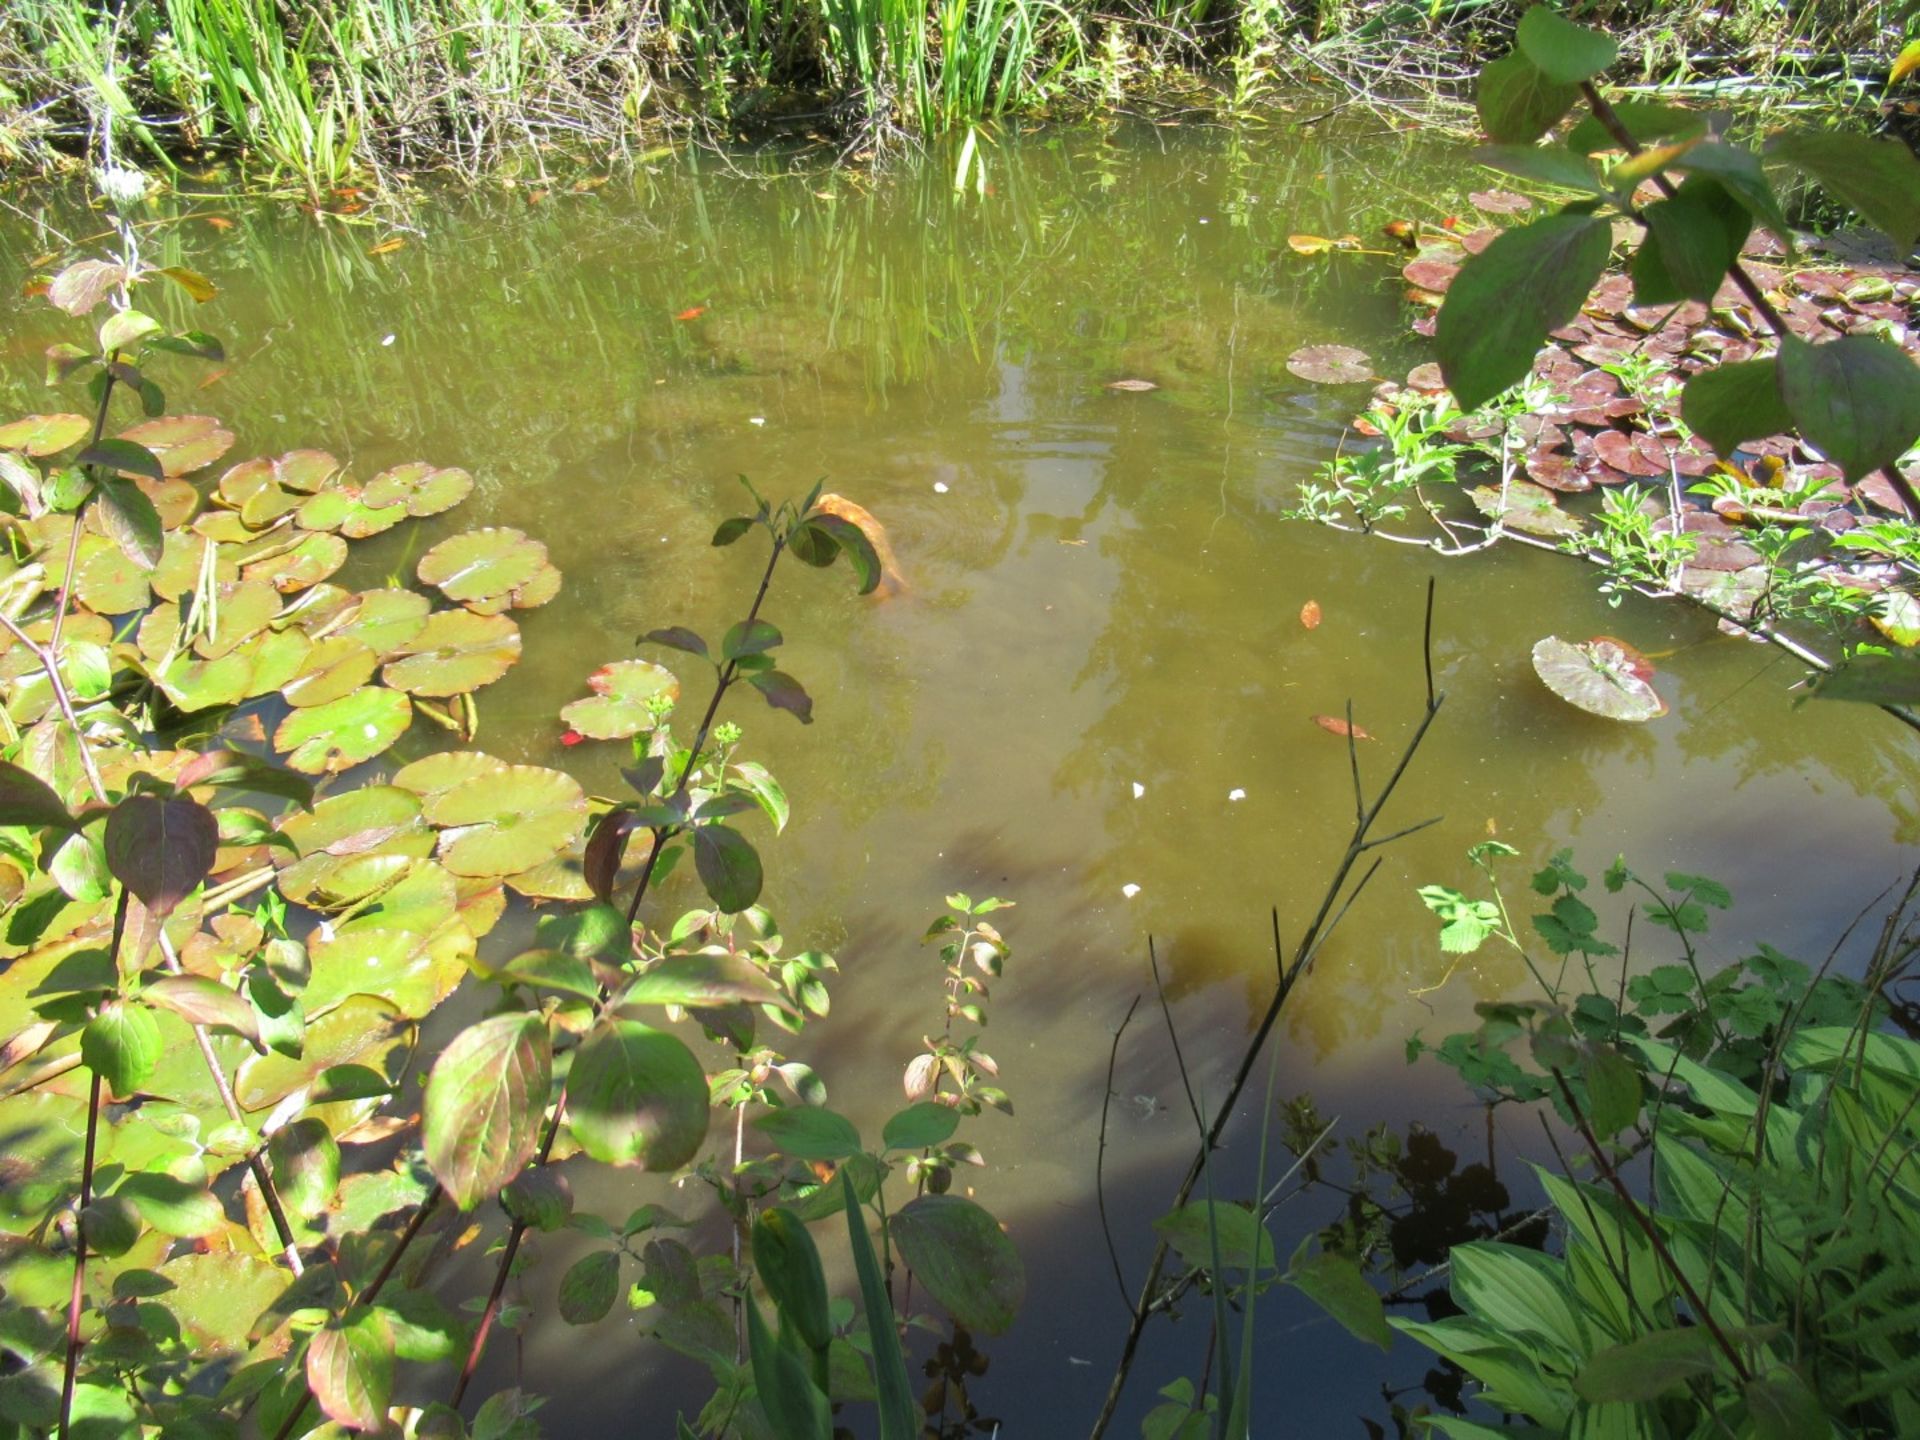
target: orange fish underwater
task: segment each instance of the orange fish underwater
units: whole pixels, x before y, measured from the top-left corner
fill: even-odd
[[[877,599],[893,598],[905,592],[906,586],[885,528],[869,511],[855,502],[833,493],[820,495],[815,508],[843,519],[860,530],[872,545],[881,565],[881,579],[872,594]]]

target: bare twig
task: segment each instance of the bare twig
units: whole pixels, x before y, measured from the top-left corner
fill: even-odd
[[[1106,1084],[1103,1096],[1095,1171],[1096,1201],[1104,1239],[1123,1304],[1132,1307],[1106,1207],[1103,1177],[1103,1166],[1117,1057],[1120,1040],[1136,1012],[1141,997],[1137,992],[1113,1035],[1106,1075]]]

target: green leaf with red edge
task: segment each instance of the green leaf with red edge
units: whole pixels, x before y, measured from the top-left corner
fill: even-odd
[[[1649,228],[1631,263],[1636,304],[1669,304],[1684,298],[1710,302],[1739,256],[1752,230],[1752,215],[1715,179],[1699,175],[1687,177],[1673,197],[1654,202],[1640,211]]]
[[[551,1043],[544,1020],[538,1014],[507,1014],[483,1020],[457,1035],[436,1060],[427,1082],[422,1115],[422,1142],[429,1167],[457,1206],[466,1211],[495,1194],[520,1171],[537,1149],[551,1081]]]
[[[155,915],[165,917],[202,882],[211,868],[219,846],[218,823],[207,808],[188,798],[135,794],[122,799],[109,815],[104,838],[107,862],[111,873]]]
[[[1503,233],[1480,254],[1469,258],[1450,286],[1437,320],[1436,341],[1442,373],[1461,408],[1470,412],[1526,377],[1549,332],[1573,319],[1604,269],[1611,250],[1611,224],[1604,218],[1588,214],[1561,213]]]
[[[1817,346],[1793,337],[1783,340],[1778,358],[1780,392],[1801,433],[1844,471],[1849,480],[1858,480],[1880,468],[1893,465],[1920,437],[1920,366],[1900,348],[1876,336],[1849,336]]]
[[[707,1132],[709,1095],[706,1077],[698,1061],[679,1038],[628,1018],[611,1018],[596,1026],[576,1053],[568,1083],[568,1124],[581,1147],[596,1160],[615,1165],[638,1165],[651,1171],[671,1171],[693,1159]]]
[[[121,438],[109,438],[87,445],[76,457],[76,464],[95,466],[106,472],[114,471],[147,477],[157,483],[166,479],[160,460],[149,450],[136,442]]]
[[[256,1013],[252,1004],[233,990],[206,976],[185,974],[165,976],[148,984],[142,993],[149,1003],[179,1015],[191,1024],[203,1026],[220,1026],[231,1030],[263,1049]]]
[[[77,318],[87,314],[128,279],[127,269],[119,263],[84,258],[68,266],[55,276],[49,287],[47,298],[54,306]]]
[[[0,761],[0,825],[17,825],[32,828],[52,827],[64,830],[78,829],[78,823],[55,791],[37,776],[10,762]]]
[[[386,1424],[394,1377],[394,1336],[385,1316],[376,1308],[361,1308],[333,1318],[310,1338],[305,1365],[307,1384],[317,1404],[330,1420],[350,1430],[376,1431]]]
[[[1768,155],[1787,161],[1820,184],[1826,191],[1892,239],[1903,256],[1920,242],[1920,159],[1902,141],[1842,131],[1792,130],[1772,138],[1767,147]]]
[[[160,1031],[152,1012],[142,1005],[109,998],[82,1031],[80,1046],[82,1062],[99,1076],[110,1094],[123,1100],[137,1092],[158,1065],[163,1049]]]
[[[864,530],[853,522],[839,515],[823,513],[812,517],[809,523],[823,531],[834,540],[853,566],[860,586],[858,593],[863,596],[871,593],[881,584],[882,566],[876,548]]]
[[[117,475],[110,475],[102,478],[97,491],[102,527],[127,558],[142,571],[151,572],[159,562],[164,548],[164,534],[160,517],[152,499],[133,482]]]
[[[1526,12],[1516,30],[1517,48],[1550,80],[1575,85],[1600,75],[1618,59],[1618,43],[1599,30],[1576,24],[1543,5],[1535,5]]]
[[[1530,144],[1548,131],[1568,112],[1579,98],[1579,86],[1552,80],[1522,52],[1516,51],[1483,67],[1476,84],[1475,103],[1485,132],[1497,143]]]
[[[1788,432],[1795,424],[1781,395],[1775,359],[1764,359],[1720,364],[1696,373],[1686,383],[1681,399],[1684,422],[1723,456],[1732,453],[1742,442]]]
[[[749,683],[762,694],[770,706],[790,712],[804,723],[812,723],[812,700],[797,680],[788,673],[777,670],[769,670],[749,675]]]
[[[618,1006],[649,1005],[673,1005],[696,1008],[713,1008],[735,1003],[771,1005],[791,1012],[794,1007],[781,990],[742,954],[705,953],[668,955],[632,981],[619,997]]]
[[[736,913],[754,905],[762,888],[763,872],[760,860],[752,845],[739,833],[724,825],[710,824],[696,827],[692,835],[697,869],[703,886],[718,908],[727,913]]]

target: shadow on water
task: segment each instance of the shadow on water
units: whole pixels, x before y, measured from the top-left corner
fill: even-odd
[[[525,617],[526,658],[482,699],[481,745],[504,758],[566,767],[603,794],[617,786],[613,747],[561,748],[556,710],[648,627],[735,619],[759,560],[706,545],[746,474],[777,497],[824,478],[888,525],[908,591],[879,605],[812,574],[782,575],[767,613],[789,636],[785,662],[817,698],[817,724],[745,709],[735,714],[796,803],[788,834],[769,847],[768,903],[793,941],[834,949],[843,967],[829,1016],[796,1046],[868,1136],[900,1102],[900,1068],[939,1016],[939,967],[917,938],[948,891],[1010,895],[1012,958],[987,1037],[1018,1111],[970,1130],[992,1164],[969,1178],[1026,1256],[1030,1302],[969,1393],[1014,1434],[1079,1434],[1097,1410],[1127,1321],[1100,1237],[1092,1184],[1112,1030],[1145,983],[1146,935],[1154,934],[1198,1094],[1219,1094],[1273,981],[1268,906],[1296,936],[1344,843],[1353,805],[1345,745],[1312,721],[1353,705],[1373,781],[1418,721],[1424,556],[1281,523],[1297,482],[1334,451],[1358,391],[1314,390],[1283,369],[1296,346],[1337,339],[1367,346],[1384,374],[1409,366],[1398,280],[1384,261],[1293,256],[1288,233],[1343,234],[1465,205],[1439,157],[1403,139],[1130,128],[1007,136],[989,154],[986,193],[953,193],[951,156],[875,178],[759,160],[698,160],[528,202],[524,192],[426,203],[400,250],[367,253],[387,232],[206,200],[149,234],[150,259],[206,271],[225,291],[194,323],[229,337],[233,360],[181,404],[227,416],[250,454],[323,443],[365,473],[415,457],[470,467],[481,486],[458,517],[366,544],[361,578],[404,570],[446,526],[513,524],[544,539],[567,578],[560,600]],[[1568,845],[1595,871],[1623,850],[1645,872],[1680,867],[1726,880],[1739,904],[1709,954],[1724,963],[1760,936],[1811,959],[1920,847],[1906,738],[1870,711],[1795,709],[1779,661],[1669,607],[1607,608],[1575,565],[1505,549],[1441,573],[1434,665],[1450,703],[1385,823],[1445,818],[1387,853],[1380,874],[1290,1002],[1278,1032],[1282,1093],[1307,1090],[1348,1130],[1418,1121],[1462,1157],[1485,1153],[1485,1117],[1451,1077],[1402,1064],[1405,1036],[1460,1027],[1475,999],[1520,993],[1523,968],[1489,951],[1422,1000],[1446,967],[1413,886],[1469,883],[1464,847],[1495,832],[1533,863]],[[583,1334],[548,1319],[568,1249],[549,1242],[515,1284],[541,1322],[489,1357],[490,1377],[550,1393],[550,1434],[665,1434],[667,1410],[698,1405],[698,1369],[608,1323]],[[1130,1286],[1194,1138],[1163,1024],[1143,1007],[1120,1048],[1106,1155],[1108,1197]],[[1416,1383],[1425,1360],[1373,1361],[1305,1307],[1273,1301],[1257,1396],[1276,1433],[1323,1434],[1381,1412],[1380,1381]],[[1570,712],[1537,685],[1527,655],[1541,635],[1614,633],[1657,655],[1671,715],[1641,729]],[[1113,1434],[1133,1434],[1159,1383],[1198,1370],[1204,1323],[1157,1329]],[[44,308],[12,300],[0,400],[42,410],[37,354],[57,333]],[[725,1243],[697,1189],[600,1176],[582,1199],[617,1217],[645,1198],[703,1217],[702,1243]],[[1251,1186],[1255,1148],[1243,1123],[1222,1158],[1222,1185]],[[1281,1212],[1282,1250],[1331,1217],[1305,1202]],[[46,242],[13,227],[0,250],[14,276]],[[481,1282],[475,1245],[448,1272],[462,1295]],[[1503,1118],[1503,1164],[1541,1142]],[[70,235],[93,228],[87,215],[48,213]],[[436,743],[416,726],[396,761]],[[1155,381],[1145,394],[1103,388],[1124,377]],[[1309,633],[1297,617],[1312,598],[1326,619]],[[693,899],[677,878],[661,913]]]

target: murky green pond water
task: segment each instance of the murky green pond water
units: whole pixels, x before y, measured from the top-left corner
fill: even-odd
[[[1080,1434],[1100,1404],[1125,1322],[1094,1216],[1093,1169],[1111,1032],[1143,985],[1153,935],[1199,1091],[1220,1089],[1271,986],[1270,906],[1291,940],[1316,902],[1352,819],[1345,746],[1311,721],[1353,702],[1369,776],[1379,777],[1419,719],[1425,555],[1281,522],[1297,483],[1333,452],[1360,392],[1313,389],[1282,368],[1295,346],[1334,339],[1363,345],[1389,374],[1416,362],[1388,261],[1294,257],[1288,232],[1369,234],[1395,216],[1437,219],[1466,187],[1402,139],[1140,128],[1001,138],[988,150],[985,192],[954,193],[949,154],[879,179],[702,158],[585,190],[426,205],[401,249],[369,255],[388,229],[319,225],[292,209],[200,203],[197,218],[149,231],[150,257],[194,265],[224,287],[194,322],[229,339],[228,371],[176,408],[216,410],[242,437],[233,457],[324,444],[365,474],[414,457],[471,468],[480,489],[457,514],[369,545],[366,575],[401,567],[446,529],[510,523],[544,539],[567,581],[557,602],[523,617],[526,658],[481,698],[483,749],[570,770],[602,794],[616,791],[616,745],[562,748],[556,711],[644,628],[683,622],[713,633],[743,611],[760,559],[706,545],[747,475],[776,498],[824,480],[885,522],[908,588],[889,602],[853,598],[841,573],[782,572],[768,610],[818,708],[810,729],[747,700],[733,714],[794,797],[794,824],[767,852],[768,902],[788,935],[839,955],[833,1014],[803,1041],[840,1108],[871,1131],[899,1104],[899,1067],[939,1019],[938,963],[916,941],[949,890],[1010,896],[1013,961],[994,997],[990,1042],[1018,1111],[973,1127],[992,1165],[972,1180],[1025,1254],[1032,1298],[977,1396],[1016,1435]],[[1810,957],[1920,850],[1908,735],[1870,710],[1792,706],[1792,666],[1670,607],[1607,609],[1578,565],[1506,549],[1440,571],[1434,667],[1449,700],[1389,820],[1445,819],[1397,847],[1282,1018],[1282,1088],[1311,1090],[1352,1127],[1415,1118],[1478,1155],[1484,1121],[1447,1073],[1402,1064],[1407,1033],[1441,1034],[1479,998],[1522,991],[1525,971],[1494,956],[1421,1001],[1445,966],[1414,885],[1468,882],[1463,848],[1494,830],[1532,861],[1570,845],[1596,870],[1623,849],[1646,872],[1677,866],[1725,879],[1738,908],[1710,953],[1729,960],[1760,935]],[[492,1371],[553,1395],[550,1434],[656,1434],[699,1387],[690,1367],[608,1324],[586,1337],[553,1323],[495,1349]],[[1144,1010],[1120,1048],[1105,1167],[1122,1259],[1133,1284],[1192,1141],[1164,1028]],[[1306,1313],[1278,1305],[1260,1401],[1279,1433],[1314,1433],[1381,1410],[1379,1377],[1415,1382],[1424,1361],[1380,1369]],[[1671,715],[1645,728],[1589,720],[1546,693],[1527,662],[1539,636],[1617,633],[1660,659]],[[34,409],[51,311],[11,300],[1,400]],[[1128,1414],[1195,1357],[1199,1319],[1151,1340]],[[552,1247],[519,1284],[536,1309],[549,1309],[566,1252]],[[10,220],[1,253],[16,277],[45,242]],[[620,1214],[652,1181],[596,1197]],[[1252,1174],[1246,1134],[1223,1163]],[[1156,381],[1150,394],[1104,389],[1124,377]],[[1308,632],[1297,616],[1311,598],[1326,620]],[[435,743],[416,725],[401,759]]]

